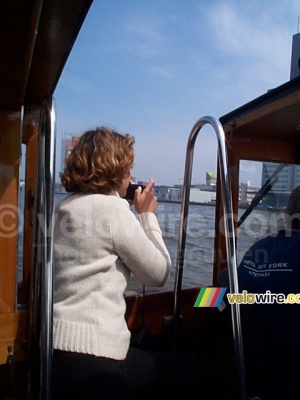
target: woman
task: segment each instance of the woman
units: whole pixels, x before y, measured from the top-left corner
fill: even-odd
[[[66,160],[66,168],[60,179],[66,191],[71,193],[58,207],[54,235],[54,260],[55,264],[53,338],[54,353],[53,360],[53,398],[76,399],[113,399],[158,398],[177,382],[177,362],[170,355],[154,354],[130,346],[130,335],[124,316],[126,307],[123,295],[132,272],[143,285],[163,286],[168,278],[170,269],[170,256],[164,243],[155,212],[158,203],[153,191],[154,183],[151,179],[142,193],[140,188],[135,191],[134,204],[137,217],[131,211],[127,200],[123,199],[131,179],[131,170],[134,164],[134,139],[130,134],[123,135],[103,127],[86,132],[81,136]]]

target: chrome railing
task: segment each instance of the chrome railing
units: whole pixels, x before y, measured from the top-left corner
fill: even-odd
[[[39,134],[38,157],[35,204],[36,215],[35,216],[34,239],[33,268],[31,295],[31,326],[30,339],[31,361],[31,377],[30,390],[33,397],[43,400],[51,400],[51,385],[52,341],[53,293],[53,220],[55,193],[55,151],[56,119],[54,102],[51,96],[44,101],[41,112]]]
[[[234,223],[232,205],[232,195],[227,163],[227,156],[224,131],[220,122],[214,118],[207,116],[198,120],[192,129],[187,144],[185,169],[182,196],[182,205],[180,219],[179,238],[178,242],[177,259],[174,295],[174,322],[175,344],[177,348],[178,332],[180,324],[180,294],[181,292],[185,250],[189,203],[194,151],[195,143],[199,132],[202,127],[207,124],[212,126],[217,136],[218,144],[218,162],[220,174],[222,203],[223,203],[225,236],[230,289],[231,293],[238,293],[238,282],[234,227]],[[233,334],[235,349],[237,368],[239,375],[239,379],[241,395],[241,399],[246,399],[247,395],[245,375],[243,344],[241,321],[239,304],[235,303],[231,307]]]

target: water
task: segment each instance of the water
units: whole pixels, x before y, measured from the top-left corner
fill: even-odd
[[[193,287],[211,285],[212,283],[215,228],[214,207],[194,204],[190,204],[187,231],[183,273],[183,287]],[[237,251],[237,262],[240,262],[244,254],[251,245],[259,239],[269,234],[276,234],[277,230],[283,227],[283,215],[265,210],[254,210],[241,226],[238,230]],[[159,202],[156,213],[162,232],[164,240],[170,254],[172,265],[170,276],[163,290],[173,290],[174,288],[180,219],[181,204],[175,203],[165,203]],[[133,276],[127,290],[142,291],[142,286]],[[56,203],[62,200],[65,195],[60,194],[56,194]],[[153,288],[146,288],[147,291],[157,291],[163,289]],[[240,208],[237,219],[246,211]]]

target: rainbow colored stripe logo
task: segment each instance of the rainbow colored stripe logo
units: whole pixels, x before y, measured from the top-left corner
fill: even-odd
[[[213,287],[210,287],[206,288],[201,288],[201,289],[194,305],[194,307],[220,307],[223,300],[223,298],[227,288],[218,287],[214,288]]]

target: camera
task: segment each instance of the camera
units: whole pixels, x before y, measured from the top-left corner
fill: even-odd
[[[124,198],[131,201],[135,199],[134,198],[135,190],[139,187],[141,187],[143,192],[146,186],[141,184],[138,184],[130,183],[128,187],[125,195]]]

